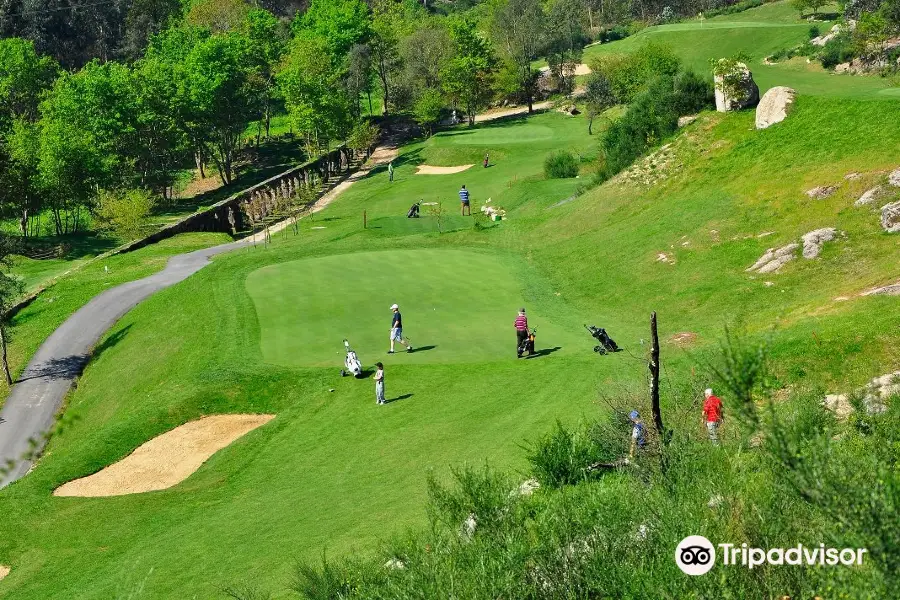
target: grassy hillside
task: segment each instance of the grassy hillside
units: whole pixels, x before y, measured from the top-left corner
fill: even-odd
[[[750,68],[762,94],[773,86],[783,85],[793,87],[803,94],[873,99],[900,93],[886,80],[879,77],[856,77],[835,75],[823,69],[820,65],[794,61],[775,65],[764,65],[763,59],[781,49],[795,46],[809,39],[810,22],[799,19],[796,11],[786,2],[776,2],[732,15],[724,15],[702,21],[696,20],[646,28],[635,35],[620,41],[590,47],[585,52],[584,61],[589,62],[591,57],[609,53],[630,53],[649,41],[670,45],[687,66],[699,73],[710,73],[709,60],[744,53],[751,58]],[[832,26],[832,22],[816,22],[815,25],[823,32]]]
[[[763,132],[752,130],[752,114],[705,114],[673,144],[674,159],[649,188],[617,179],[576,198],[577,180],[544,180],[540,168],[547,152],[565,146],[590,157],[595,151],[584,121],[554,113],[444,133],[402,149],[394,183],[379,169],[300,230],[277,235],[273,244],[217,257],[213,265],[140,305],[114,328],[68,402],[67,423],[34,473],[0,493],[0,561],[14,570],[0,586],[0,598],[209,597],[248,574],[275,590],[283,588],[293,558],[373,550],[377,540],[424,522],[425,473],[431,468],[444,479],[448,465],[483,462],[515,469],[524,467],[521,443],[546,431],[555,419],[570,421],[598,412],[597,392],[636,393],[643,387],[648,312],[659,310],[663,339],[684,331],[699,335],[690,355],[666,343],[662,354],[669,383],[687,380],[699,360],[714,353],[724,325],[737,323],[759,336],[774,326],[773,347],[782,385],[844,390],[900,365],[895,351],[896,298],[857,296],[869,286],[897,281],[900,237],[881,232],[876,213],[851,206],[857,196],[900,164],[900,104],[801,97],[788,121]],[[107,499],[55,498],[54,487],[120,459],[145,440],[205,413],[271,412],[277,419],[217,454],[185,482],[167,491]],[[476,210],[488,198],[508,211],[509,220],[485,229],[459,218],[454,232],[438,234],[433,216],[410,222],[403,215],[413,201],[437,202],[454,212],[461,183],[471,188]],[[777,274],[756,277],[743,271],[768,247],[780,246],[824,225],[846,232],[814,261],[796,260]],[[371,382],[339,378],[343,337],[350,337],[365,364],[386,362],[389,406],[375,407]],[[516,362],[511,321],[523,301],[530,310],[544,356]],[[386,356],[389,303],[405,306],[406,330],[422,353]],[[603,359],[591,353],[592,340],[578,328],[587,321],[605,326],[626,351]],[[455,175],[414,175],[416,164],[479,166]],[[840,186],[827,200],[809,200],[803,191],[824,184]],[[492,167],[477,164],[490,151]],[[364,209],[373,228],[362,229]]]

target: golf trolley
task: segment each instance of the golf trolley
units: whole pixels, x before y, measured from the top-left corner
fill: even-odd
[[[522,356],[526,354],[532,357],[535,353],[535,346],[536,328],[532,328],[528,331],[528,335],[524,340],[522,345],[517,349],[518,356]]]
[[[599,328],[593,325],[589,326],[585,325],[584,327],[588,330],[591,335],[599,344],[593,348],[594,352],[603,355],[607,354],[609,352],[617,352],[621,350],[603,328]]]
[[[363,376],[363,370],[361,364],[355,352],[350,347],[349,342],[345,339],[343,341],[346,351],[345,368],[340,371],[342,377],[348,375],[352,375],[358,378]]]

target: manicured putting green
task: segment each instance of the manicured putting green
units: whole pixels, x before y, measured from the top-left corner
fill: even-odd
[[[495,146],[503,146],[511,144],[525,144],[540,141],[544,141],[559,137],[559,133],[549,126],[529,124],[529,127],[514,127],[493,125],[484,128],[472,129],[460,129],[443,134],[443,138],[449,138],[452,143],[462,145]]]
[[[514,359],[515,336],[512,324],[518,308],[525,304],[519,264],[510,259],[474,251],[423,249],[356,253],[281,263],[258,269],[247,278],[247,288],[255,304],[260,325],[262,354],[267,362],[284,365],[340,367],[343,363],[342,339],[348,338],[366,366],[382,360],[422,363],[454,363]],[[539,328],[539,347],[583,346],[590,340],[569,323],[566,306],[561,302],[528,309],[531,323]],[[404,332],[420,350],[410,355],[387,357],[392,304],[396,302],[402,309]]]

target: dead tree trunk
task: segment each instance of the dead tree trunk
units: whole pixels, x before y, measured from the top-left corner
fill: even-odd
[[[7,383],[11,386],[13,383],[8,363],[7,352],[7,346],[5,326],[0,323],[0,352],[2,352],[2,365]]]
[[[651,351],[650,360],[648,366],[650,373],[650,393],[651,407],[654,423],[661,439],[665,439],[665,431],[661,415],[659,392],[660,353],[657,326],[657,316],[655,311],[651,313],[650,321],[651,337]]]

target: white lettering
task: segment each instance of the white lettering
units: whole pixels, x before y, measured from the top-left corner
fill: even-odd
[[[826,550],[827,559],[826,557],[826,563],[831,566],[837,565],[838,561],[838,550],[834,548],[830,548]]]
[[[718,547],[722,548],[723,552],[723,564],[726,565],[732,564],[729,560],[729,549],[733,548],[733,544],[726,544],[718,544]]]
[[[775,548],[769,550],[766,556],[768,563],[772,565],[784,565],[784,549]]]
[[[853,549],[849,548],[845,548],[840,551],[840,561],[845,565],[853,565],[855,561],[856,557],[856,553]]]
[[[749,568],[752,569],[756,566],[764,564],[766,555],[762,549],[758,548],[750,548],[749,551]]]

